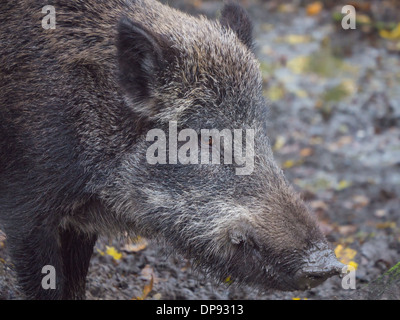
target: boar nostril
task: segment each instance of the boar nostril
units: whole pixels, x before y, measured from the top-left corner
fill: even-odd
[[[341,274],[341,270],[335,267],[331,268],[326,268],[314,267],[312,268],[306,268],[299,270],[296,274],[296,279],[297,285],[299,289],[309,289],[314,287],[320,284],[330,277]]]
[[[316,277],[322,277],[324,276],[329,277],[335,275],[340,275],[342,272],[342,270],[345,265],[341,263],[338,261],[332,261],[327,264],[321,265],[312,265],[304,267],[301,271],[305,274],[311,277],[311,276]]]
[[[341,275],[345,266],[337,260],[332,251],[324,250],[317,252],[313,252],[307,260],[303,267],[295,273],[295,280],[298,288],[303,290],[311,288],[316,286],[320,284],[327,279],[335,275]]]

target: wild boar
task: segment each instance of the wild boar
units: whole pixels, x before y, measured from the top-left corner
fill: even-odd
[[[218,21],[190,16],[153,0],[52,1],[55,13],[55,29],[42,27],[44,1],[19,0],[2,3],[0,42],[0,223],[7,236],[7,245],[18,276],[19,285],[28,299],[79,299],[85,297],[85,280],[92,251],[98,235],[127,233],[164,241],[214,278],[223,279],[229,276],[236,281],[263,289],[272,288],[283,290],[307,289],[340,272],[342,265],[338,262],[306,206],[287,181],[273,158],[266,127],[267,107],[262,95],[262,80],[257,60],[253,51],[252,24],[245,10],[233,3],[226,4]],[[172,122],[178,130],[191,129],[198,134],[198,143],[211,150],[218,148],[221,161],[231,140],[223,138],[223,148],[211,137],[199,135],[203,129],[254,132],[242,154],[252,154],[252,167],[248,174],[238,174],[237,169],[244,165],[237,160],[221,163],[149,163],[148,152],[151,142],[147,133],[155,129],[168,133]],[[56,289],[42,287],[43,266],[53,266],[56,276]],[[172,145],[168,144],[164,151],[172,153]]]

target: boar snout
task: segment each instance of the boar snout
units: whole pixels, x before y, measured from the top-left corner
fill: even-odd
[[[299,290],[306,290],[314,287],[320,284],[329,278],[335,275],[341,275],[345,266],[345,265],[338,261],[335,256],[332,250],[328,248],[318,249],[318,246],[309,251],[304,263],[302,267],[296,272],[295,277],[295,281]]]

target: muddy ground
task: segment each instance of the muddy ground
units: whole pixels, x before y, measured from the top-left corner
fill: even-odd
[[[369,7],[357,7],[357,12],[364,21],[357,24],[357,30],[343,30],[334,13],[341,10],[327,2],[322,9],[307,13],[307,2],[255,1],[242,1],[255,23],[256,49],[263,73],[265,93],[270,105],[270,136],[276,158],[288,178],[301,193],[320,222],[321,227],[341,260],[356,265],[356,290],[345,290],[339,277],[330,279],[318,287],[304,292],[257,292],[248,287],[240,288],[226,284],[218,285],[191,269],[190,262],[179,256],[167,256],[162,248],[154,243],[125,248],[126,240],[99,239],[95,249],[87,282],[87,299],[129,299],[141,297],[152,299],[323,299],[371,298],[375,299],[400,298],[400,283],[390,285],[381,293],[368,296],[368,290],[361,289],[400,260],[400,39],[388,39],[374,28],[374,23],[399,17],[398,6],[387,0],[388,10],[383,10],[373,1],[364,1]],[[14,273],[6,251],[8,245],[0,235],[0,299],[19,299],[20,295],[15,286]],[[220,1],[174,1],[169,4],[189,12],[215,17],[222,6]],[[106,254],[107,246],[111,246],[123,256]]]

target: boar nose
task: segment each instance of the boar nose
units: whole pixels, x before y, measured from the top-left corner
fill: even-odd
[[[298,289],[303,290],[309,289],[314,287],[320,284],[330,277],[337,275],[341,275],[345,266],[337,260],[332,250],[326,248],[322,249],[315,249],[310,252],[307,257],[306,260],[301,269],[296,272],[295,277],[296,282]]]

